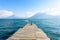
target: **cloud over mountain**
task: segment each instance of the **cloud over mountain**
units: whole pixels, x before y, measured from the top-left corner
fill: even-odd
[[[47,15],[56,16],[60,16],[60,9],[58,8],[48,8],[46,9],[41,9],[34,11],[28,11],[24,13],[13,13],[12,11],[4,10],[0,10],[0,18],[30,18],[39,13],[39,15],[36,15],[38,16],[42,16],[40,14],[43,14],[44,12],[44,15],[47,14],[46,17]],[[44,17],[44,16],[43,15],[43,17]]]
[[[54,18],[59,19],[60,17],[60,9],[54,8],[48,8],[48,9],[35,11],[33,14],[35,14],[31,17],[29,18],[32,19],[47,19],[50,18],[48,19]]]
[[[43,16],[41,14],[45,15],[42,17],[48,16],[52,16],[57,17],[55,16],[60,16],[60,9],[58,8],[48,8],[46,9],[39,10],[32,12],[31,11],[32,15],[31,17],[35,16],[37,13],[38,15],[37,16]]]
[[[34,12],[33,13],[33,14],[40,13],[44,13],[48,15],[57,16],[59,16],[60,14],[60,8],[49,8],[45,9],[41,9]]]

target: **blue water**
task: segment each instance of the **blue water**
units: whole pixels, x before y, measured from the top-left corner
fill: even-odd
[[[49,38],[51,38],[51,40],[60,40],[60,19],[31,19],[33,20],[28,20],[33,23],[34,23],[46,33]],[[25,21],[27,19],[0,19],[0,40],[5,40],[9,37],[20,28],[24,28],[22,27],[24,26],[28,23]]]

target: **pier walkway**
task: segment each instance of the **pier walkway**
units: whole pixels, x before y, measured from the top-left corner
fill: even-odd
[[[29,24],[25,25],[22,29],[20,29],[16,32],[10,37],[6,40],[49,40],[51,39],[47,37],[47,35],[43,32],[44,31],[40,29],[35,25],[37,24]]]

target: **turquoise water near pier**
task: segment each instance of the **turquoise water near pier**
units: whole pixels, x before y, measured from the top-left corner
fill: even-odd
[[[30,22],[34,23],[46,33],[49,38],[51,38],[51,40],[60,40],[60,19],[33,19],[29,20],[28,24]],[[0,40],[5,40],[9,37],[20,28],[22,28],[27,24],[26,20],[28,19],[0,19]]]

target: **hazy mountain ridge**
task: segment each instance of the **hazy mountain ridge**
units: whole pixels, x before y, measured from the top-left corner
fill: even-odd
[[[60,19],[60,16],[56,16],[48,15],[45,13],[38,13],[33,16],[28,19]]]

